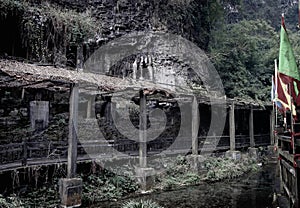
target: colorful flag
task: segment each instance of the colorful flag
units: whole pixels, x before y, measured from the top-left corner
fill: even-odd
[[[280,77],[281,76],[277,76],[277,84],[278,84],[276,88],[277,92],[277,98],[275,99],[276,105],[279,101],[285,111],[288,110],[292,111],[292,115],[295,116],[296,116],[296,108],[294,104],[295,103],[291,103],[292,101],[290,94],[288,92],[288,85],[284,83]]]
[[[272,78],[272,83],[271,96],[271,100],[275,105],[281,112],[285,110],[283,107],[282,103],[278,100],[277,91],[277,86],[275,84],[275,79],[273,75]]]
[[[297,66],[296,61],[292,47],[288,37],[284,22],[284,17],[282,17],[282,22],[280,38],[280,42],[279,61],[279,66],[278,70],[280,78],[284,84],[289,85],[288,87],[288,91],[291,96],[298,106],[300,106],[300,95],[299,91],[300,87],[300,73]]]
[[[280,111],[283,112],[287,111],[285,110],[291,110],[292,108],[292,112],[293,116],[296,116],[296,108],[294,104],[295,103],[291,103],[292,101],[290,94],[289,95],[288,85],[284,83],[283,82],[278,72],[277,62],[275,59],[275,76],[276,77],[272,76],[272,93],[271,91],[272,100]]]

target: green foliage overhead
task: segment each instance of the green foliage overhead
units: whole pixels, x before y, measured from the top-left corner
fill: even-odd
[[[239,97],[250,98],[258,100],[269,100],[270,94],[271,77],[274,71],[274,59],[278,58],[279,37],[277,32],[264,20],[244,20],[235,24],[228,24],[221,28],[215,29],[212,34],[212,38],[210,44],[210,55],[222,79],[226,94],[230,97]]]

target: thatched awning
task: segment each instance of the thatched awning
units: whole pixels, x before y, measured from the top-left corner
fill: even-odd
[[[14,87],[31,88],[53,90],[55,91],[68,90],[71,83],[77,83],[81,84],[81,90],[87,93],[95,93],[97,94],[101,92],[108,93],[114,93],[118,91],[120,95],[125,93],[127,94],[126,90],[131,89],[137,90],[142,89],[146,89],[152,91],[160,90],[164,91],[168,94],[169,100],[171,94],[176,95],[177,99],[185,99],[189,97],[186,102],[191,102],[191,97],[195,95],[199,103],[210,104],[212,103],[211,98],[217,96],[204,91],[200,92],[189,89],[185,91],[184,87],[178,91],[173,91],[165,85],[160,83],[158,84],[147,81],[139,81],[128,78],[121,78],[85,72],[78,72],[74,70],[68,70],[64,68],[58,68],[51,66],[43,66],[21,62],[0,59],[0,87]],[[246,101],[243,99],[228,99],[224,98],[219,100],[221,104],[227,101],[227,105],[233,102],[237,105],[238,108],[248,108],[252,106],[256,108],[264,108],[264,106],[273,106],[268,102],[263,102],[259,103],[256,101],[250,100]],[[218,100],[214,99],[217,104]]]
[[[130,79],[124,79],[116,77],[72,70],[68,70],[64,68],[56,68],[52,66],[40,66],[35,64],[31,64],[20,62],[8,60],[0,60],[0,73],[7,75],[8,76],[0,76],[0,87],[21,87],[44,88],[48,89],[51,85],[51,83],[55,83],[55,85],[63,84],[78,83],[85,87],[89,90],[91,89],[108,92],[113,91],[118,91],[130,88],[139,89],[145,88],[146,85],[148,89],[159,89],[171,91],[160,84],[158,85],[151,82],[141,82]]]

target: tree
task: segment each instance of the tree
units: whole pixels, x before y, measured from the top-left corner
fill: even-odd
[[[215,29],[212,33],[212,37],[209,48],[210,55],[222,79],[226,94],[230,97],[239,97],[250,98],[258,100],[269,100],[271,80],[272,73],[274,72],[274,59],[278,57],[279,37],[274,28],[264,20],[243,20],[235,24],[226,24],[223,28]]]

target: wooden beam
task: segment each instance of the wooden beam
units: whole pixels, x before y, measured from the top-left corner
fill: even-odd
[[[139,163],[141,168],[146,168],[147,164],[147,131],[146,133],[147,127],[147,118],[146,99],[146,95],[145,95],[143,90],[141,90],[140,93],[140,109],[139,128]]]
[[[78,85],[76,84],[71,84],[70,90],[71,88],[69,103],[69,125],[68,146],[68,156],[67,173],[67,177],[70,178],[74,178],[76,174],[77,151],[77,142],[78,144],[77,137],[78,127],[77,123],[78,119],[78,91]]]
[[[198,105],[197,98],[194,96],[192,104],[192,110],[191,115],[192,113],[192,154],[194,155],[198,155],[198,150],[199,146],[198,141],[198,134],[200,118],[199,115],[199,110]]]
[[[231,106],[230,104],[229,113],[229,126],[230,130],[229,128],[230,138],[230,149],[231,151],[235,151],[235,118],[234,111],[235,107],[234,106],[234,102],[232,102]]]
[[[255,147],[254,132],[254,117],[253,112],[253,108],[251,105],[249,116],[249,131],[250,143],[250,147]]]

